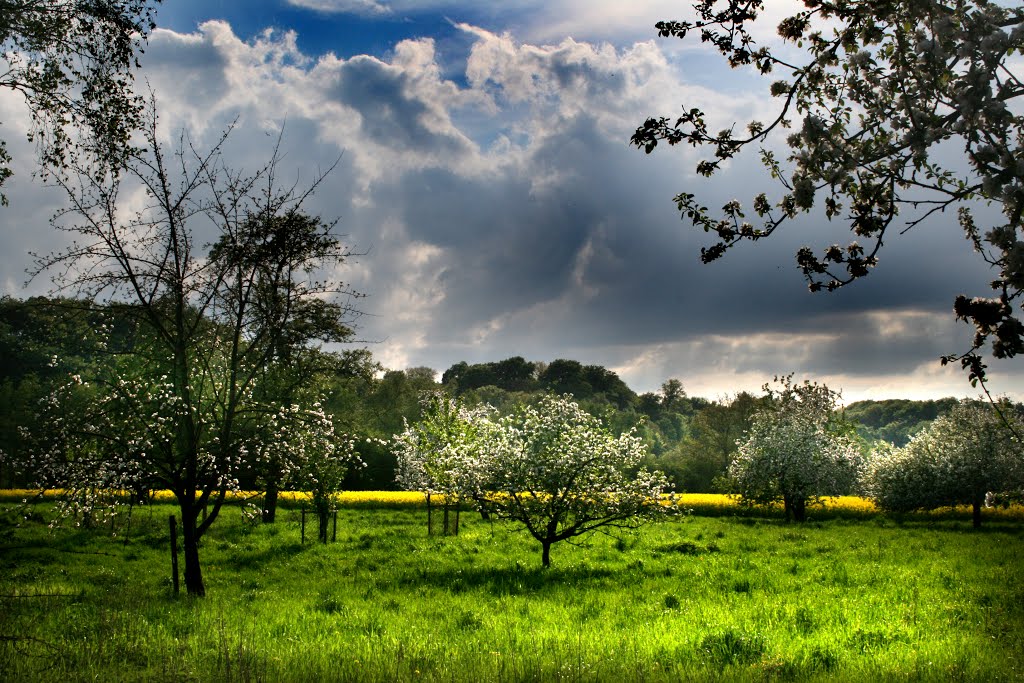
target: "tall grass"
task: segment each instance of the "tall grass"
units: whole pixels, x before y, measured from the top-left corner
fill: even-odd
[[[339,512],[337,544],[299,544],[298,510],[285,510],[275,525],[252,525],[230,507],[204,540],[202,552],[209,599],[197,600],[171,596],[166,526],[170,505],[136,513],[130,537],[110,536],[110,529],[47,532],[45,505],[35,518],[15,528],[12,514],[0,528],[0,637],[1,680],[210,681],[637,681],[892,680],[896,681],[1019,680],[1024,676],[1024,550],[1021,524],[997,519],[976,533],[966,521],[926,517],[899,522],[882,517],[834,519],[789,526],[777,518],[695,515],[651,525],[625,537],[592,536],[579,545],[557,544],[552,551],[553,569],[540,569],[540,548],[524,533],[464,513],[459,537],[427,537],[425,512],[416,508],[344,508]]]

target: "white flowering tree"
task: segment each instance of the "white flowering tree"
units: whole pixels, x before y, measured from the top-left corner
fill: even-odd
[[[1021,433],[1024,423],[1009,404],[1001,404],[1002,417],[988,403],[964,400],[947,414],[939,417],[925,430],[916,435],[901,449],[883,446],[874,453],[864,473],[862,486],[866,494],[881,508],[893,511],[932,509],[963,504],[971,506],[973,527],[981,526],[983,509],[988,495],[1019,492],[1024,485],[1024,454],[1013,432]],[[1004,418],[1013,421],[1012,430],[1005,427]]]
[[[769,4],[763,0],[704,0],[694,3],[691,19],[657,23],[660,36],[697,39],[716,48],[733,68],[751,68],[774,79],[769,92],[780,102],[768,119],[713,132],[702,109],[688,103],[679,117],[651,117],[633,134],[632,143],[650,153],[662,142],[709,149],[713,154],[697,163],[696,172],[710,177],[746,147],[758,147],[767,174],[781,185],[776,198],[760,193],[745,207],[738,199],[717,210],[704,206],[692,191],[675,197],[682,216],[718,240],[700,253],[704,262],[714,261],[740,242],[762,240],[801,214],[815,211],[847,224],[855,237],[847,246],[801,247],[795,258],[812,291],[838,288],[866,275],[876,266],[885,236],[955,210],[968,242],[998,271],[991,297],[957,296],[954,307],[957,318],[974,324],[977,333],[970,351],[943,359],[960,361],[973,381],[984,380],[984,365],[978,353],[989,342],[993,355],[1001,359],[1024,352],[1024,329],[1017,310],[1024,280],[1024,178],[1020,166],[1024,119],[1020,104],[1024,89],[1020,56],[1024,48],[1024,8],[1018,3],[987,0],[859,2],[843,0],[802,0],[803,7],[777,24],[778,35],[787,43],[778,49],[758,45],[750,30]],[[985,202],[1001,208],[1002,218],[986,216],[987,225],[976,224],[975,209]],[[789,151],[784,161],[769,146],[772,137],[783,136]]]
[[[643,441],[631,431],[617,437],[597,418],[583,410],[568,396],[548,395],[535,406],[526,406],[499,421],[497,429],[488,432],[489,442],[483,452],[489,492],[484,499],[487,508],[499,517],[523,524],[527,532],[542,544],[542,565],[549,567],[551,545],[600,529],[637,527],[643,520],[667,514],[675,506],[667,505],[663,495],[670,487],[662,472],[635,471],[647,453]]]
[[[333,276],[350,255],[329,224],[301,212],[303,202],[324,177],[315,178],[310,191],[279,190],[275,179],[280,157],[276,147],[268,164],[250,175],[229,170],[220,152],[226,135],[208,152],[199,152],[183,133],[175,149],[166,149],[158,132],[154,101],[149,111],[143,139],[116,176],[105,172],[104,161],[73,163],[73,174],[57,179],[66,191],[70,207],[53,221],[74,238],[66,249],[38,258],[33,274],[52,273],[56,287],[103,307],[116,304],[136,325],[143,342],[131,350],[132,367],[96,379],[102,397],[75,427],[56,433],[68,438],[51,442],[50,455],[64,453],[63,486],[79,491],[78,480],[116,485],[102,473],[129,473],[174,492],[180,510],[187,591],[193,596],[206,594],[199,559],[199,540],[216,519],[227,492],[237,485],[238,469],[250,453],[252,433],[244,423],[276,409],[257,389],[266,366],[289,363],[289,349],[320,341],[345,341],[353,331],[343,322],[353,315],[344,285]],[[116,441],[105,431],[117,431]]]
[[[57,499],[55,525],[69,516],[85,526],[109,518],[124,501],[125,494],[138,497],[157,483],[159,478],[152,473],[173,443],[174,425],[180,417],[181,405],[175,398],[166,375],[144,380],[123,369],[107,367],[103,375],[105,379],[94,377],[91,381],[77,374],[60,384],[46,397],[37,416],[39,426],[27,434],[31,455],[31,473],[40,489],[61,489],[64,493]],[[230,490],[238,462],[236,458],[233,469],[223,471],[227,478],[223,482]],[[208,462],[210,454],[205,450],[197,458],[197,462]]]
[[[824,496],[849,492],[856,481],[862,462],[860,446],[851,429],[842,423],[836,411],[838,394],[825,385],[805,381],[794,385],[791,375],[776,380],[780,388],[764,387],[768,395],[767,405],[754,414],[746,437],[738,443],[738,453],[729,469],[731,480],[744,501],[751,504],[766,505],[782,501],[787,519],[803,522],[806,518],[806,508]]]
[[[318,537],[321,543],[327,543],[329,518],[349,470],[362,464],[354,449],[354,442],[351,437],[337,433],[333,419],[324,409],[321,400],[314,400],[307,408],[295,403],[289,406],[280,406],[276,412],[265,417],[266,430],[251,448],[255,449],[253,461],[262,464],[271,463],[277,478],[276,485],[310,493],[318,522]]]
[[[492,433],[496,426],[490,419],[493,410],[488,406],[467,407],[460,401],[441,392],[428,392],[421,398],[422,412],[421,419],[392,438],[393,449],[397,458],[396,481],[403,489],[423,492],[427,498],[428,514],[428,530],[432,531],[432,497],[440,494],[444,508],[444,534],[449,534],[449,510],[454,507],[457,515],[462,504],[467,501],[480,502],[487,477],[485,450],[490,447]],[[457,520],[454,529],[457,534]]]

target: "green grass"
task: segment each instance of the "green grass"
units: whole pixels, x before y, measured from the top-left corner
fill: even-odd
[[[515,529],[464,513],[459,537],[427,537],[423,509],[341,509],[336,544],[299,544],[298,510],[283,510],[276,525],[249,525],[236,508],[226,508],[202,544],[208,599],[196,600],[171,596],[166,522],[172,507],[160,507],[135,513],[129,541],[109,531],[62,530],[52,534],[37,520],[13,528],[9,512],[0,535],[0,636],[17,639],[0,641],[0,680],[291,681],[790,681],[820,680],[943,681],[1007,681],[1024,679],[1024,525],[996,520],[977,532],[961,520],[832,519],[800,525],[750,517],[690,517],[650,525],[624,537],[592,536],[581,546],[555,544],[552,570],[540,569],[540,546]]]

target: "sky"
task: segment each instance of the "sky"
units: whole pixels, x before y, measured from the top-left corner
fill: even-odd
[[[960,368],[940,367],[939,356],[969,349],[971,329],[953,319],[952,302],[957,294],[983,295],[993,275],[963,237],[954,216],[942,215],[886,242],[878,268],[868,278],[834,293],[809,293],[793,257],[799,246],[849,242],[847,228],[813,216],[793,223],[766,242],[741,245],[715,264],[701,265],[698,254],[712,240],[680,218],[672,197],[687,190],[712,207],[764,191],[778,194],[752,149],[710,180],[694,175],[697,151],[664,147],[649,156],[627,144],[632,133],[649,115],[675,115],[683,104],[707,110],[713,130],[770,116],[769,81],[728,66],[700,44],[656,37],[655,22],[679,17],[688,4],[655,0],[513,0],[487,4],[471,0],[170,0],[160,7],[137,80],[154,91],[167,138],[183,128],[200,148],[235,121],[227,149],[232,166],[253,170],[266,161],[283,126],[283,174],[301,185],[338,162],[306,209],[333,220],[358,256],[338,273],[362,297],[358,336],[387,369],[427,366],[442,372],[456,362],[494,361],[517,355],[540,361],[568,358],[611,368],[636,392],[655,391],[669,378],[679,378],[690,395],[720,399],[791,372],[842,390],[844,400],[976,396]],[[0,93],[0,132],[15,160],[16,175],[4,186],[11,204],[0,211],[0,282],[6,295],[26,296],[50,290],[44,277],[25,283],[31,253],[48,253],[69,239],[47,222],[63,201],[61,192],[33,177],[33,149],[25,138],[26,114],[15,93]],[[1024,399],[1024,366],[1018,361],[991,361],[992,389]],[[774,43],[774,25],[798,5],[792,0],[772,0],[756,35],[763,43]]]

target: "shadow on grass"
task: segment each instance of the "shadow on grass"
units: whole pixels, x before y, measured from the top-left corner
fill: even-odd
[[[18,553],[29,553],[56,554],[67,553],[81,555],[101,555],[118,556],[118,553],[95,549],[97,536],[94,530],[81,530],[70,532],[63,532],[58,535],[43,535],[33,538],[20,538],[17,543],[0,546],[0,556],[7,558],[13,558]]]
[[[293,542],[274,545],[253,551],[238,551],[221,561],[226,565],[237,570],[244,570],[255,569],[290,559],[302,552],[306,546]]]
[[[497,596],[544,592],[548,590],[561,591],[568,587],[585,589],[610,580],[621,581],[621,572],[613,569],[583,565],[575,566],[543,568],[538,566],[524,566],[518,562],[510,567],[471,567],[455,570],[435,570],[424,568],[397,578],[395,584],[404,587],[430,587],[447,590],[454,593],[476,590],[482,590]]]

